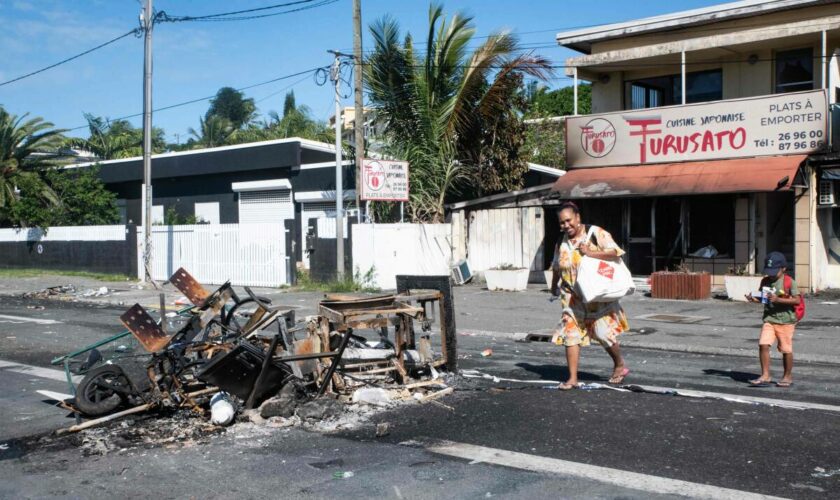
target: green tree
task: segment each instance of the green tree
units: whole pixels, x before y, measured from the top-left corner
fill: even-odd
[[[27,225],[29,221],[17,218],[11,212],[11,208],[20,201],[16,190],[20,189],[20,197],[31,196],[44,205],[56,206],[61,204],[56,195],[43,180],[41,176],[42,172],[56,164],[56,152],[64,142],[63,130],[53,129],[54,125],[40,117],[26,120],[28,113],[19,117],[10,114],[0,105],[0,224]]]
[[[444,203],[467,188],[480,190],[483,182],[490,179],[494,189],[514,189],[521,186],[522,179],[520,174],[526,162],[519,154],[524,132],[519,119],[525,101],[520,97],[523,75],[545,80],[551,73],[549,61],[541,57],[522,53],[514,36],[506,33],[497,33],[490,36],[472,53],[468,53],[468,45],[474,34],[472,19],[457,12],[448,23],[441,6],[431,5],[429,12],[429,25],[423,58],[415,57],[412,39],[409,34],[400,44],[400,30],[396,21],[386,16],[370,25],[375,47],[365,67],[367,87],[372,104],[377,108],[378,119],[383,120],[388,154],[411,162],[411,188],[409,213],[414,221],[443,221]]]
[[[88,112],[83,115],[88,122],[89,134],[88,139],[74,138],[68,139],[67,145],[74,148],[79,148],[94,154],[97,158],[105,160],[142,156],[143,152],[143,129],[133,127],[127,120],[118,120],[110,121],[105,118],[94,116]],[[161,129],[156,127],[152,129],[152,153],[159,153],[166,150],[165,132]]]
[[[563,121],[546,118],[535,119],[526,125],[525,141],[522,147],[522,153],[530,162],[538,164],[561,169],[565,168],[565,125]]]
[[[294,91],[289,91],[285,96],[284,100],[283,115],[284,117],[290,113],[296,111],[296,105]]]
[[[312,118],[310,109],[306,106],[296,106],[293,92],[288,92],[284,101],[284,111],[282,117],[274,111],[268,112],[268,119],[258,123],[252,123],[243,129],[234,131],[228,139],[229,143],[237,143],[252,142],[295,137],[331,143],[334,138],[333,132],[325,123]]]
[[[574,112],[574,88],[570,86],[559,89],[549,90],[544,87],[536,89],[529,97],[529,109],[527,115],[530,117],[542,117],[563,116],[572,115]],[[591,111],[591,84],[584,84],[578,86],[578,114],[589,114]]]
[[[99,177],[99,167],[95,165],[88,168],[71,168],[47,170],[44,174],[44,180],[61,201],[60,205],[56,207],[46,206],[35,197],[22,195],[20,202],[12,208],[12,212],[18,220],[28,221],[28,225],[41,227],[115,224],[119,222],[119,212],[116,205],[116,195],[106,189]],[[21,192],[25,194],[31,187],[25,183],[21,188]]]
[[[230,87],[224,87],[219,90],[214,98],[210,102],[210,107],[205,116],[205,121],[215,116],[223,118],[229,122],[234,130],[241,129],[252,121],[256,115],[256,106],[253,98],[245,98],[242,92]]]
[[[207,148],[221,146],[227,144],[229,140],[235,131],[234,127],[229,120],[221,116],[215,115],[209,115],[205,118],[200,118],[200,130],[189,128],[188,132],[193,136],[188,143],[191,149],[200,148]]]

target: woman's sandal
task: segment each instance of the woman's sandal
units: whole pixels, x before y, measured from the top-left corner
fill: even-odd
[[[564,382],[557,386],[558,391],[559,390],[563,391],[567,391],[578,388],[577,384],[570,384],[566,382]]]
[[[607,381],[611,384],[621,384],[624,380],[624,379],[630,372],[629,368],[624,367],[621,373],[617,376],[612,377]]]

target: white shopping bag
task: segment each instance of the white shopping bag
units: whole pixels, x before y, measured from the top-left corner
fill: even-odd
[[[614,260],[604,260],[583,256],[577,272],[576,288],[578,293],[585,303],[596,302],[613,302],[623,297],[634,293],[635,287],[631,273],[622,260],[618,257]],[[587,237],[587,243],[593,232],[591,228]]]
[[[634,293],[635,287],[630,271],[620,259],[616,261],[609,261],[583,256],[578,271],[576,285],[578,293],[584,302],[613,302],[623,297]]]

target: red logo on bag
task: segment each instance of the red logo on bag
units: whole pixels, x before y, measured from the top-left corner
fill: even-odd
[[[606,262],[602,261],[598,265],[597,273],[611,280],[613,279],[615,271],[613,267]]]

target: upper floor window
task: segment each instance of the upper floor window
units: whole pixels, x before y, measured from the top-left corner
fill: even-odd
[[[814,88],[814,70],[813,48],[805,48],[786,51],[780,51],[776,52],[775,64],[775,93],[782,93],[809,90]]]
[[[681,74],[648,78],[625,82],[625,109],[637,109],[682,104],[682,93]],[[722,70],[714,70],[686,73],[686,102],[691,103],[712,101],[722,99]]]

